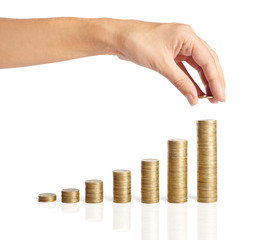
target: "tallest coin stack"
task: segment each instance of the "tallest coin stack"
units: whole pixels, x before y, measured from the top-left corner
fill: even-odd
[[[198,198],[197,196],[198,202],[206,203],[215,202],[217,201],[217,148],[216,125],[216,120],[198,120],[197,123],[197,130],[198,142],[197,140],[198,148]]]

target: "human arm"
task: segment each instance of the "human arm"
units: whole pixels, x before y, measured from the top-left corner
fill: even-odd
[[[183,65],[182,61],[185,61],[197,70],[206,88],[206,94],[215,96],[212,102],[225,101],[225,85],[223,73],[218,59],[216,53],[201,39],[195,34],[192,28],[187,25],[175,23],[153,23],[134,20],[121,20],[104,18],[98,19],[70,18],[26,19],[14,19],[0,18],[0,68],[18,67],[55,62],[90,56],[108,54],[115,55],[122,59],[129,60],[139,65],[149,68],[158,72],[164,76],[185,95],[191,105],[195,105],[198,100],[198,95],[204,94],[193,80]]]

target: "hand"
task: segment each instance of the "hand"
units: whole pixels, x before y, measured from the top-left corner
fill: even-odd
[[[225,101],[225,85],[223,73],[217,55],[208,45],[208,44],[198,37],[190,26],[176,23],[168,23],[164,24],[158,23],[153,23],[132,20],[126,21],[122,25],[122,45],[117,54],[119,58],[131,61],[139,65],[149,68],[158,72],[167,78],[187,99],[191,105],[195,105],[198,100],[198,96],[205,94],[194,81],[181,61],[186,62],[197,70],[205,87],[206,94],[215,97],[209,101],[216,104],[219,101]]]

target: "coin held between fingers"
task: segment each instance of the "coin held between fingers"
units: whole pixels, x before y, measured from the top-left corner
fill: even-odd
[[[197,97],[200,99],[213,99],[214,97],[210,95],[201,95]]]

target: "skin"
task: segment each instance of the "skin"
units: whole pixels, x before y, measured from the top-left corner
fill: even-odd
[[[101,19],[67,18],[29,19],[14,19],[0,18],[0,68],[7,68],[20,67],[61,61],[90,56],[110,54],[118,56],[121,59],[130,61],[158,72],[168,79],[187,99],[192,106],[198,102],[198,96],[206,94],[215,97],[209,101],[213,103],[225,101],[225,84],[223,72],[217,55],[205,41],[198,37],[189,25],[174,23],[157,23],[145,22],[134,20],[122,20],[102,18]],[[196,69],[205,87],[205,93],[199,88],[186,69],[183,63],[184,61]]]

